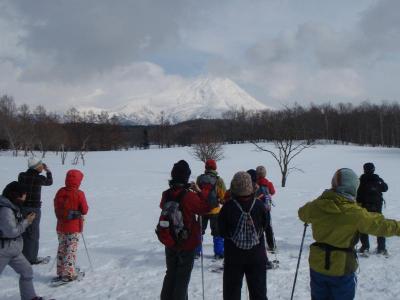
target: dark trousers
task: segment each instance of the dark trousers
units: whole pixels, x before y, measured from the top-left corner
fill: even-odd
[[[267,225],[265,230],[265,234],[267,245],[269,249],[275,249],[276,247],[275,243],[275,239],[273,230],[272,225],[271,215],[270,211],[267,211]]]
[[[194,263],[195,251],[175,251],[165,247],[166,263],[167,269],[166,274],[164,278],[163,285],[160,297],[161,300],[184,300],[188,299],[187,291]]]
[[[218,214],[212,214],[208,215],[202,216],[202,235],[204,235],[208,225],[208,222],[210,222],[211,234],[213,237],[214,255],[223,256],[224,254],[224,244],[223,239],[220,235],[220,233],[218,223]],[[201,254],[202,248],[201,243],[196,249],[197,256]]]
[[[241,300],[241,292],[243,280],[243,276],[245,275],[248,287],[250,298],[250,300],[267,300],[266,273],[267,272],[265,263],[242,264],[242,263],[235,264],[225,263],[224,267],[223,280],[223,300]]]
[[[360,240],[363,248],[365,249],[369,249],[370,247],[369,238],[368,234],[361,234],[360,232]],[[381,251],[386,249],[386,241],[385,237],[377,237],[377,245],[378,251]]]
[[[356,285],[357,283],[357,279],[354,273],[349,275],[339,276],[329,276],[322,274],[310,269],[310,274],[311,300],[353,300],[355,296]]]
[[[202,234],[204,235],[208,225],[208,222],[210,222],[211,234],[213,237],[217,237],[221,235],[220,234],[218,224],[218,214],[213,214],[211,215],[206,215],[202,216]]]
[[[22,253],[30,263],[36,262],[38,258],[39,246],[40,233],[40,229],[41,209],[37,208],[23,207],[22,210],[24,216],[25,216],[32,212],[36,213],[36,216],[33,222],[25,231],[22,235],[24,243],[23,245],[23,249]]]

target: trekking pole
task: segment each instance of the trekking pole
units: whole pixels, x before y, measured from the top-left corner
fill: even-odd
[[[50,268],[48,272],[49,272],[50,274],[53,269],[56,263],[58,255],[54,258],[54,259],[52,264],[51,264]]]
[[[201,259],[201,267],[202,285],[202,298],[203,300],[205,299],[204,284],[204,275],[203,258],[203,240],[202,233],[203,227],[202,220],[202,216],[199,216],[200,229],[201,247],[201,253],[200,251]]]
[[[304,241],[307,227],[309,225],[306,223],[304,223],[304,229],[301,243],[299,255],[296,269],[294,281],[292,290],[291,297],[290,299],[293,300],[293,297],[296,283],[297,279],[298,271],[300,263],[301,256],[303,248]]]
[[[82,238],[84,245],[85,249],[89,262],[91,269],[92,273],[94,270],[93,265],[89,254],[87,246],[85,240],[83,233],[82,231],[81,233]]]

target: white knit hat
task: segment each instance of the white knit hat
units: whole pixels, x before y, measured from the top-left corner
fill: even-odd
[[[30,157],[28,160],[28,168],[32,169],[36,169],[38,166],[42,164],[42,161],[40,160],[35,157]]]

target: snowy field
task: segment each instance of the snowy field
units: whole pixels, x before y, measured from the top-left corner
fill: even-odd
[[[88,153],[86,167],[77,166],[86,174],[81,188],[86,194],[90,208],[84,233],[95,269],[91,273],[82,240],[80,244],[78,263],[87,273],[83,281],[56,288],[49,287],[49,281],[55,274],[55,268],[50,270],[53,261],[48,265],[34,266],[35,286],[39,295],[49,296],[60,299],[158,299],[165,271],[164,250],[154,234],[154,229],[160,212],[159,205],[161,192],[166,188],[173,163],[181,159],[187,160],[191,167],[193,181],[203,170],[203,164],[194,160],[188,152],[189,148],[175,148],[131,151]],[[274,182],[277,192],[274,201],[276,205],[272,212],[272,220],[279,250],[280,268],[267,273],[268,299],[289,299],[295,271],[303,227],[297,216],[298,207],[319,195],[325,188],[329,188],[331,178],[335,170],[341,167],[350,167],[360,174],[364,163],[370,161],[375,162],[377,173],[389,184],[389,191],[385,193],[386,207],[384,214],[388,217],[400,219],[400,188],[398,173],[400,169],[400,149],[329,145],[320,145],[307,150],[294,161],[295,166],[303,170],[289,175],[286,188],[280,188],[280,173],[275,161],[266,153],[255,152],[252,144],[225,146],[225,159],[218,164],[218,170],[228,186],[235,171],[250,169],[262,164],[267,167],[268,178]],[[394,237],[387,240],[387,247],[392,256],[387,259],[373,255],[368,258],[361,258],[356,299],[400,299],[400,238]],[[53,210],[53,198],[58,188],[63,186],[66,171],[74,166],[62,166],[59,157],[49,153],[45,161],[53,173],[55,183],[50,187],[44,187],[42,193],[43,207],[41,227],[40,256],[50,255],[54,258],[57,249],[56,222]],[[212,273],[208,269],[212,261],[212,241],[208,230],[205,240],[205,299],[222,299],[222,274]],[[19,172],[26,170],[26,157],[14,158],[4,152],[0,157],[0,189],[9,182],[16,179]],[[309,299],[308,246],[312,241],[310,230],[307,235],[294,299]],[[0,300],[19,299],[17,275],[8,266],[0,277]],[[189,299],[202,299],[200,260],[196,261],[189,287]],[[376,247],[376,240],[371,238],[371,248]],[[66,160],[72,161],[71,154]]]

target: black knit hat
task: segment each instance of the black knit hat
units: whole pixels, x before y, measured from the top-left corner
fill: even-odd
[[[174,165],[171,172],[172,183],[188,184],[186,183],[188,183],[191,172],[190,168],[188,164],[185,160],[181,160],[174,164]]]
[[[363,166],[364,172],[366,174],[373,174],[375,170],[375,167],[373,163],[369,162],[367,164],[366,162]]]
[[[24,194],[28,192],[27,191],[23,185],[15,181],[9,183],[4,189],[2,193],[3,196],[12,201],[20,197]]]
[[[256,183],[257,179],[257,175],[256,170],[252,169],[248,169],[250,170],[247,170],[247,172],[251,177],[253,183]]]

